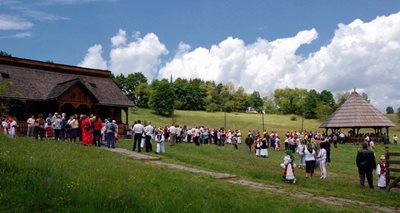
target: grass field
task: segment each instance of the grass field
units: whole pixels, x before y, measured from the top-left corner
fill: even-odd
[[[132,124],[135,120],[150,121],[152,122],[153,126],[160,126],[171,125],[173,120],[180,125],[186,125],[190,127],[197,126],[206,126],[210,128],[223,128],[225,124],[225,112],[220,112],[210,113],[202,111],[189,111],[175,110],[173,118],[155,115],[152,110],[139,108],[133,111],[131,110],[129,114],[129,123]],[[281,136],[287,131],[296,130],[300,131],[303,125],[303,130],[316,131],[324,132],[324,129],[320,129],[318,128],[322,122],[314,119],[302,119],[301,117],[293,115],[287,115],[265,114],[264,117],[264,127],[269,132],[274,131],[278,132]],[[262,131],[263,125],[261,114],[237,113],[226,113],[226,119],[227,129],[233,130],[237,129],[241,130],[242,134],[254,129]],[[398,125],[396,127],[390,128],[390,140],[394,134],[400,135],[400,126]],[[399,120],[396,114],[391,114],[387,116],[397,125]],[[363,129],[359,132],[373,132],[373,129]],[[292,116],[296,117],[296,120],[291,120]],[[347,133],[347,128],[342,130]]]
[[[272,193],[260,191],[222,181],[203,175],[174,170],[150,164],[99,148],[52,141],[39,142],[29,138],[10,139],[0,136],[0,212],[311,212],[370,212],[374,210],[361,206],[339,206],[322,204],[307,198],[301,199],[292,197],[288,194]],[[240,145],[239,150],[235,151],[232,146],[219,147],[212,145],[203,145],[198,147],[192,144],[181,144],[176,146],[167,146],[167,152],[159,156],[163,161],[186,165],[207,170],[236,174],[243,178],[266,184],[277,186],[289,192],[309,192],[315,195],[328,197],[332,196],[394,207],[399,207],[400,194],[393,192],[389,193],[381,190],[360,189],[358,185],[358,177],[355,161],[357,146],[351,145],[341,145],[336,149],[332,148],[332,163],[328,168],[328,179],[319,181],[319,169],[312,179],[306,180],[304,170],[296,170],[297,184],[289,184],[281,180],[282,170],[279,166],[283,157],[283,152],[269,150],[270,158],[258,158],[253,154],[249,154],[244,145]],[[220,127],[224,125],[224,113],[213,113],[176,111],[176,121],[181,124],[191,125],[205,125],[211,127]],[[227,114],[227,126],[232,129],[237,128],[246,131],[261,126],[261,115],[237,114]],[[285,130],[298,129],[302,119],[291,121],[290,116],[266,115],[266,128],[277,130],[281,135]],[[141,109],[130,115],[130,120],[151,120],[155,126],[170,124],[171,118],[159,117],[146,110]],[[132,140],[119,140],[116,147],[132,149]],[[305,129],[317,129],[319,122],[314,120],[305,120]],[[383,145],[377,145],[376,155],[383,153]],[[399,147],[391,145],[390,150],[400,151]],[[377,180],[376,174],[374,180],[375,184]]]

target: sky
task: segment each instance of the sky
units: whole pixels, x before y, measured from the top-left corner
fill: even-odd
[[[0,0],[0,49],[16,57],[108,70],[115,74],[141,72],[149,79],[178,78],[213,80],[218,83],[232,83],[237,87],[242,86],[249,92],[256,90],[263,96],[271,95],[276,88],[303,88],[321,91],[325,89],[335,93],[354,90],[367,93],[372,104],[384,113],[387,106],[400,107],[400,2],[396,0],[337,0],[333,1],[321,0],[245,0],[200,0],[196,1],[178,0],[41,0],[32,1],[12,0]]]

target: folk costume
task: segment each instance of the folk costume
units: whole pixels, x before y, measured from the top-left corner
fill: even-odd
[[[84,116],[83,115],[82,125],[81,123],[82,139],[82,144],[84,145],[88,145],[92,144],[92,136],[91,127],[91,123],[88,117]]]
[[[283,179],[287,181],[290,181],[294,183],[296,182],[295,173],[295,168],[294,159],[292,155],[291,151],[287,151],[286,153],[287,153],[283,159],[283,164],[282,162],[281,166],[284,170],[283,171]]]
[[[155,138],[156,142],[157,142],[156,151],[157,155],[159,153],[164,153],[165,151],[165,146],[164,142],[165,140],[163,132],[160,130],[158,130],[156,135]]]
[[[381,162],[377,164],[376,170],[378,177],[378,187],[382,189],[386,188],[386,172],[385,157],[383,154],[380,158]]]
[[[321,148],[318,154],[320,170],[321,170],[321,175],[320,179],[325,179],[327,177],[326,162],[327,157],[327,153],[325,149],[326,148]]]
[[[266,138],[263,138],[261,142],[261,147],[259,148],[261,148],[260,152],[260,156],[265,158],[268,157],[268,142]]]
[[[254,142],[255,152],[257,157],[260,157],[261,155],[261,143],[257,137],[256,140]]]

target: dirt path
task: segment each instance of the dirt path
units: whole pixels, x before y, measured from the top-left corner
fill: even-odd
[[[151,156],[144,154],[139,153],[120,148],[114,149],[106,149],[112,152],[123,154],[136,159],[145,161],[152,164],[168,167],[168,168],[186,171],[193,173],[207,175],[233,184],[242,185],[253,189],[259,191],[289,195],[296,198],[305,199],[311,199],[331,205],[341,206],[348,205],[355,205],[370,209],[374,211],[381,212],[389,213],[396,212],[400,212],[400,208],[392,207],[387,207],[356,200],[351,200],[337,197],[327,196],[319,196],[311,193],[305,192],[297,192],[293,193],[286,190],[273,185],[261,183],[241,178],[239,176],[231,174],[214,172],[176,164],[162,162],[160,158]]]

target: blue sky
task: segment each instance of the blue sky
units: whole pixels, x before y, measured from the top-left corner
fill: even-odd
[[[359,57],[370,50],[378,50],[392,58],[400,57],[400,47],[396,46],[400,33],[400,26],[396,25],[400,9],[400,1],[363,1],[359,0],[309,1],[225,0],[205,0],[201,1],[173,0],[165,1],[148,0],[144,1],[112,0],[40,0],[34,1],[0,0],[0,49],[18,57],[47,61],[51,60],[58,63],[108,69],[116,73],[143,72],[150,79],[165,77],[171,75],[190,78],[196,77],[223,82],[230,82],[237,86],[244,86],[248,91],[257,90],[264,95],[270,94],[274,89],[282,87],[305,87],[319,90],[328,89],[334,92],[348,91],[355,87],[370,94],[375,104],[381,109],[390,104],[397,108],[400,104],[400,95],[389,93],[382,95],[376,84],[369,80],[373,73],[384,73],[384,77],[392,75],[395,80],[400,77],[396,72],[400,66],[397,62],[391,62],[387,65],[386,57],[370,63],[364,62],[369,58],[376,59],[375,55]],[[395,84],[383,80],[378,84],[390,84],[384,91],[399,89]],[[309,79],[308,75],[312,75],[322,83],[304,82],[300,78]],[[328,79],[337,76],[348,79],[334,84]],[[354,49],[354,53],[347,53],[349,45]],[[358,76],[366,76],[366,80],[357,81]],[[251,81],[259,78],[263,81]]]
[[[241,38],[246,42],[254,42],[258,37],[270,40],[292,36],[302,30],[316,28],[320,37],[310,45],[304,46],[298,51],[302,54],[306,54],[310,51],[315,50],[330,40],[338,23],[348,23],[358,18],[366,21],[371,20],[378,16],[394,13],[400,11],[400,1],[300,1],[296,0],[286,1],[246,0],[247,1],[229,0],[189,1],[185,0],[177,1],[150,0],[142,1],[121,0],[107,1],[96,0],[88,1],[69,0],[41,1],[14,1],[0,0],[0,14],[13,15],[32,23],[34,27],[23,31],[31,33],[31,37],[19,38],[7,38],[22,31],[16,30],[0,30],[0,49],[15,56],[41,60],[52,60],[56,62],[70,64],[79,64],[86,52],[88,47],[96,43],[104,44],[106,51],[110,38],[121,28],[130,32],[155,33],[172,53],[181,41],[195,47],[199,46],[208,47],[223,40],[229,36]],[[42,12],[42,16],[54,16],[44,20],[39,20],[12,7],[24,7],[29,10]]]

